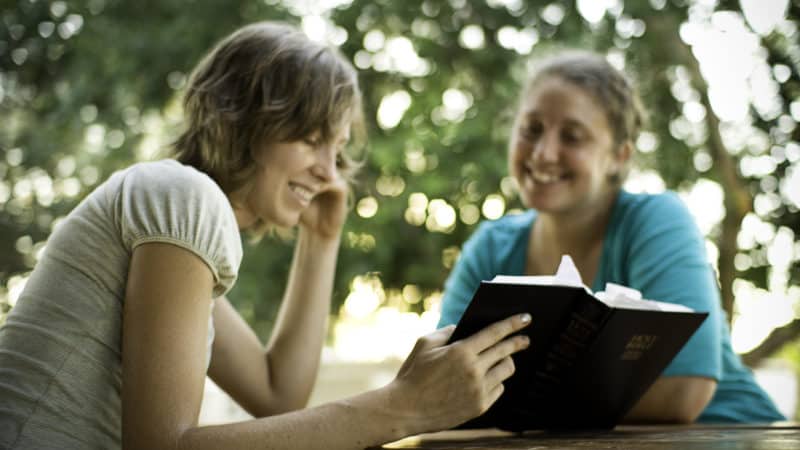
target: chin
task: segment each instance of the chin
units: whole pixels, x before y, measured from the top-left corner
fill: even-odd
[[[543,213],[556,213],[568,208],[564,201],[550,197],[546,197],[541,195],[528,195],[522,197],[522,201],[527,208],[531,208]]]

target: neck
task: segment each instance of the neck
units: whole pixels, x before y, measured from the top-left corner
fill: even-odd
[[[566,213],[539,213],[531,232],[528,259],[528,270],[537,274],[551,274],[555,272],[562,255],[567,254],[571,256],[583,276],[586,283],[591,284],[601,252],[606,230],[618,192],[615,191],[596,203],[594,207]]]
[[[253,226],[258,220],[258,219],[250,210],[246,205],[246,195],[240,190],[231,193],[227,195],[230,204],[233,210],[238,227],[241,230],[245,230]]]
[[[590,214],[585,213],[569,215],[540,214],[536,223],[538,235],[542,238],[541,242],[552,248],[562,250],[562,253],[570,253],[578,257],[595,243],[603,239],[608,220],[611,212],[597,209]]]

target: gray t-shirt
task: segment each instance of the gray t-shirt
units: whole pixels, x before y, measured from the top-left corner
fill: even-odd
[[[235,282],[242,255],[241,240],[233,211],[225,195],[214,181],[201,172],[172,160],[136,164],[116,173],[94,191],[56,228],[17,302],[0,331],[0,449],[112,449],[121,447],[121,353],[122,311],[131,252],[139,245],[151,242],[171,243],[191,251],[203,260],[212,271],[215,282],[213,296],[220,296],[229,290]],[[213,335],[213,323],[209,323],[208,356]]]

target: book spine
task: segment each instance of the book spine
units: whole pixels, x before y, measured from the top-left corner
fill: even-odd
[[[531,401],[540,400],[555,395],[560,385],[564,380],[567,372],[578,362],[602,327],[608,316],[610,309],[599,301],[585,296],[577,301],[564,326],[550,345],[543,358],[534,371],[528,393]]]

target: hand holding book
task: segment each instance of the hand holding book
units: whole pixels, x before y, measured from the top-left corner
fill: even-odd
[[[469,336],[500,318],[523,312],[530,313],[536,325],[522,331],[532,340],[530,348],[513,356],[517,372],[505,382],[505,391],[496,404],[480,417],[466,423],[463,427],[497,427],[509,430],[548,428],[613,428],[660,374],[708,315],[694,312],[683,306],[643,299],[635,289],[609,283],[605,291],[594,294],[583,283],[570,258],[565,256],[555,276],[496,276],[493,280],[482,282],[449,341],[453,342]]]

